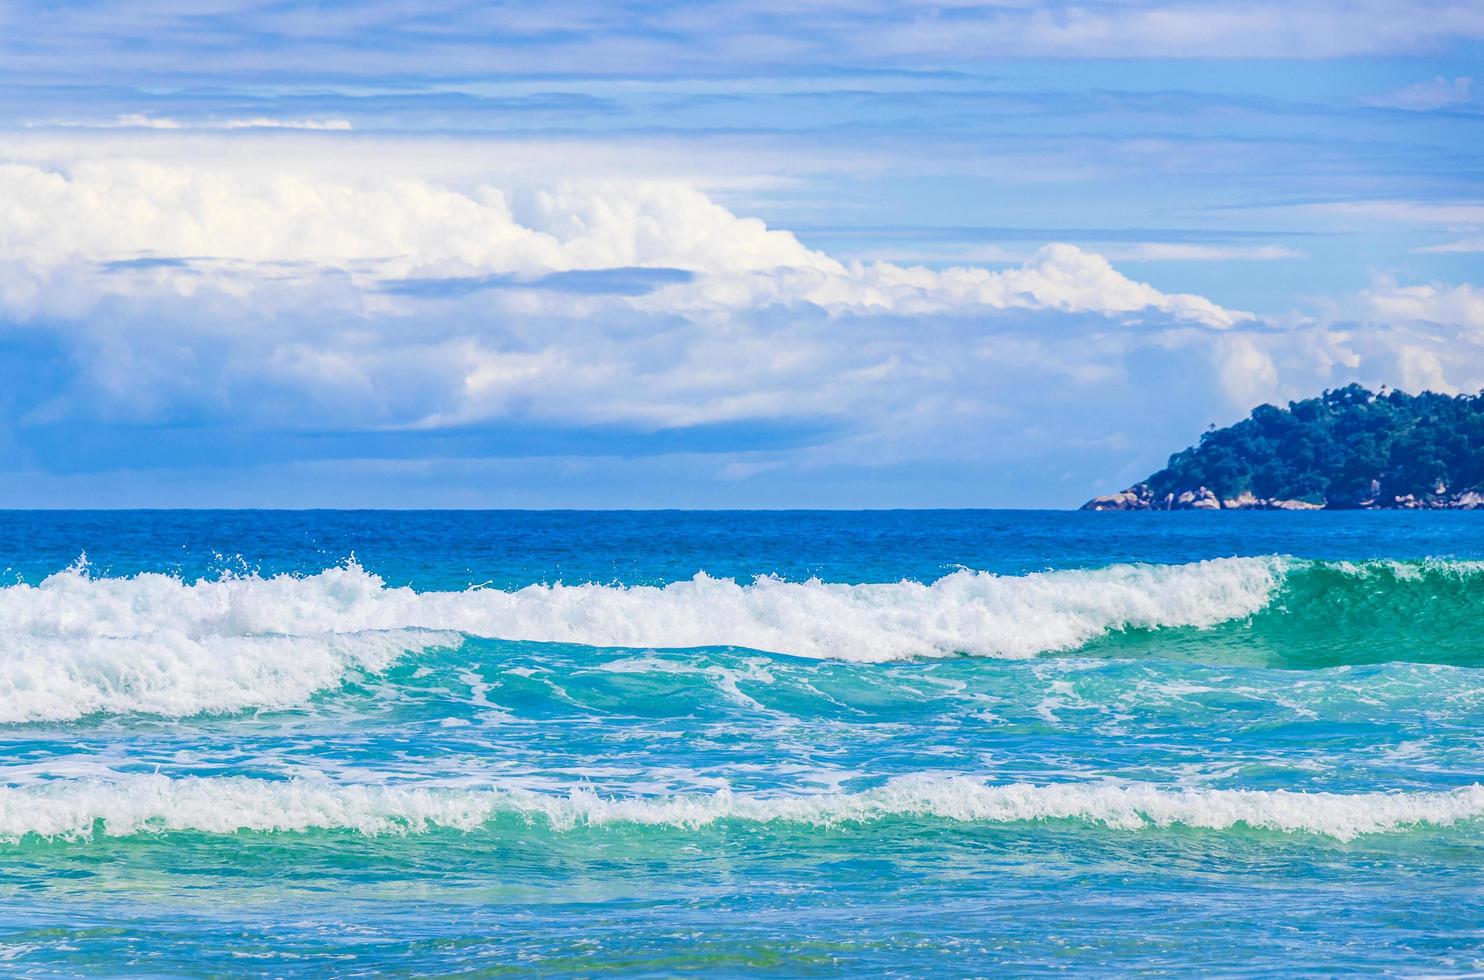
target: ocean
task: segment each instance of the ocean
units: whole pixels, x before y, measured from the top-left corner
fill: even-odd
[[[654,512],[160,512],[0,513],[0,972],[21,975],[990,975],[1030,973],[1477,973],[1484,963],[1484,515],[1472,513]]]

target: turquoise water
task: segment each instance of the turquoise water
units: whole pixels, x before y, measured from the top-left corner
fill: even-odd
[[[0,969],[8,973],[287,974],[977,974],[1050,971],[1462,973],[1484,969],[1484,522],[1477,514],[663,513],[271,513],[0,514],[0,740]]]

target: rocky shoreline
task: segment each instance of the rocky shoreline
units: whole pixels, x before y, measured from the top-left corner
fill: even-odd
[[[1257,510],[1467,510],[1484,509],[1484,490],[1476,488],[1450,494],[1446,487],[1439,487],[1436,493],[1420,497],[1409,494],[1386,499],[1381,496],[1378,485],[1373,483],[1371,496],[1350,502],[1336,503],[1273,498],[1258,498],[1248,490],[1235,498],[1223,499],[1204,486],[1175,493],[1155,494],[1146,483],[1141,483],[1117,493],[1096,497],[1083,504],[1080,510],[1093,511]]]

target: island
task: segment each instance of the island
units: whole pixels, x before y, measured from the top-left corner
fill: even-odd
[[[1208,510],[1463,509],[1484,509],[1484,395],[1409,394],[1395,390],[1371,391],[1356,383],[1281,408],[1267,403],[1254,409],[1247,418],[1226,428],[1210,428],[1196,445],[1173,454],[1165,468],[1122,492],[1092,498],[1081,509],[1123,511]]]

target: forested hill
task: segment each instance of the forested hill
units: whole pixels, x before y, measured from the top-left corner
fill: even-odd
[[[1166,467],[1128,490],[1089,501],[1083,509],[1293,509],[1336,508],[1484,507],[1484,395],[1459,396],[1393,391],[1372,392],[1355,384],[1281,407],[1261,405],[1239,424],[1206,432],[1197,445],[1174,454]]]

